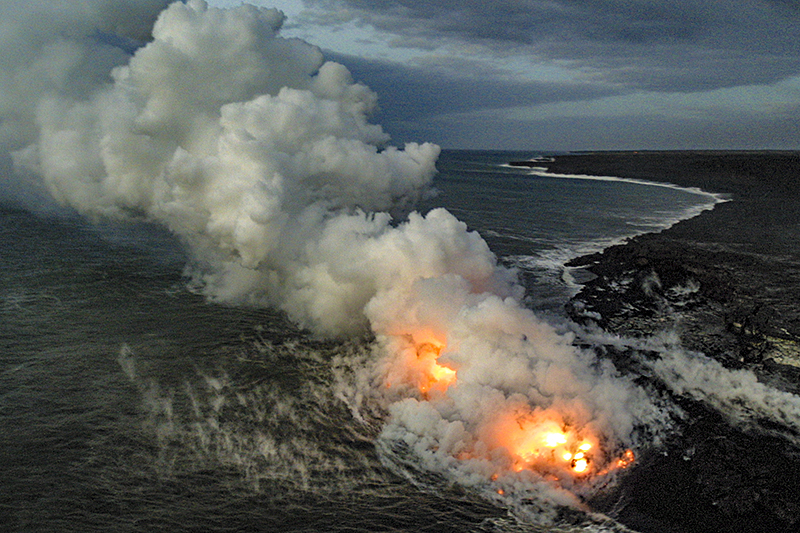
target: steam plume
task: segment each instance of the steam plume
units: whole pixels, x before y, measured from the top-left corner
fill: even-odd
[[[659,425],[659,411],[640,388],[539,320],[520,303],[522,294],[513,273],[501,267],[483,239],[442,208],[393,221],[389,211],[420,196],[433,177],[439,148],[431,144],[407,144],[402,150],[388,145],[388,136],[368,119],[378,99],[367,87],[353,81],[345,66],[325,61],[318,49],[304,42],[280,37],[281,12],[248,6],[228,10],[212,9],[202,0],[172,3],[156,16],[162,2],[93,1],[47,18],[52,26],[39,26],[31,43],[16,34],[14,46],[27,47],[19,63],[3,65],[3,143],[12,155],[16,179],[30,175],[58,201],[90,216],[140,218],[161,222],[184,241],[194,258],[192,272],[212,300],[281,307],[300,324],[322,335],[336,336],[369,333],[376,338],[380,377],[393,401],[383,438],[404,444],[431,469],[458,469],[466,480],[488,480],[528,459],[534,452],[515,452],[499,433],[498,420],[513,424],[556,425],[578,444],[604,447],[606,458],[633,444],[636,427]],[[156,19],[151,33],[124,21]],[[558,471],[562,484],[570,486],[570,476]],[[22,2],[3,9],[21,12]]]

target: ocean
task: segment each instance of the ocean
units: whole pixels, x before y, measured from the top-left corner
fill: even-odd
[[[572,296],[577,286],[572,276],[581,274],[563,267],[570,259],[597,252],[639,234],[662,231],[681,220],[693,217],[725,200],[725,196],[670,184],[617,178],[613,176],[584,176],[550,174],[544,169],[548,155],[533,155],[529,152],[445,151],[440,160],[440,172],[435,185],[444,192],[435,199],[484,237],[503,262],[518,269],[533,282],[527,284],[529,306],[540,312],[562,314],[565,297]],[[509,166],[508,163],[540,158],[545,161],[529,169]]]
[[[65,208],[30,210],[6,203],[0,213],[0,529],[14,532],[297,531],[319,532],[426,531],[621,531],[625,528],[581,502],[596,501],[608,489],[525,472],[498,480],[477,466],[463,470],[458,454],[440,454],[446,434],[420,453],[419,442],[393,425],[400,405],[427,403],[428,392],[397,402],[383,398],[374,375],[379,352],[370,334],[333,338],[317,337],[271,306],[236,305],[210,300],[185,268],[192,260],[179,239],[159,225],[84,218]],[[560,333],[571,329],[562,309],[586,273],[563,266],[567,261],[645,232],[657,231],[713,207],[721,198],[701,191],[618,179],[552,175],[507,164],[511,161],[549,154],[445,150],[438,161],[433,191],[415,207],[423,212],[442,206],[483,237],[500,264],[515,270],[525,290],[524,305]],[[658,450],[658,438],[648,444],[646,427],[634,442]],[[585,347],[603,340],[587,337],[573,341]],[[590,348],[591,357],[602,360],[602,349]],[[633,377],[639,382],[657,379],[650,374]],[[613,486],[623,475],[602,481]]]

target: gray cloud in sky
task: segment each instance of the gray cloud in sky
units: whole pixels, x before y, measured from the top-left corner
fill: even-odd
[[[660,0],[438,0],[303,0],[306,9],[298,18],[299,23],[334,28],[374,28],[374,40],[382,40],[399,53],[384,60],[351,51],[349,55],[326,52],[327,56],[341,62],[380,95],[380,122],[396,138],[425,138],[451,146],[499,146],[503,137],[516,135],[517,145],[543,138],[547,145],[569,148],[636,147],[800,147],[800,133],[792,126],[800,100],[800,3],[793,0],[685,0],[677,3]],[[562,103],[573,105],[560,118],[549,108],[542,112],[517,115],[506,110]],[[438,60],[402,59],[403,50]],[[478,142],[479,129],[492,138]],[[580,131],[597,133],[594,142]],[[607,142],[601,142],[603,132],[612,132]],[[587,108],[584,117],[573,110]],[[625,103],[626,94],[638,99]]]
[[[796,149],[800,144],[800,125],[796,118],[800,113],[800,108],[795,108],[791,117],[789,113],[774,117],[744,117],[735,113],[722,113],[718,115],[674,118],[651,112],[632,112],[626,115],[605,117],[591,116],[551,117],[535,119],[518,119],[483,114],[455,117],[439,117],[432,122],[416,125],[414,129],[400,130],[402,135],[410,135],[419,128],[429,136],[440,135],[444,131],[448,132],[447,142],[454,146],[491,146],[556,151],[568,149],[597,149],[610,150],[649,149],[741,149],[764,146],[777,149]]]
[[[659,0],[559,0],[537,1],[503,0],[498,1],[448,0],[433,2],[421,0],[305,0],[307,5],[324,9],[317,12],[317,22],[339,23],[348,19],[394,35],[394,46],[416,46],[464,42],[479,44],[497,54],[526,54],[544,61],[569,61],[576,67],[587,69],[606,81],[653,90],[681,91],[773,82],[800,73],[800,10],[797,3],[786,0],[713,0],[670,2]]]
[[[481,62],[458,59],[414,65],[407,65],[391,61],[368,59],[326,51],[326,58],[345,64],[356,79],[363,80],[380,95],[380,116],[376,116],[376,121],[383,122],[381,116],[390,120],[402,120],[473,111],[588,99],[621,94],[620,88],[608,84],[565,81],[547,81],[520,79],[500,69],[491,67]]]

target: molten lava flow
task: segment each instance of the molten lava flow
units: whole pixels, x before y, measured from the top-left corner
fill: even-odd
[[[454,455],[457,459],[466,461],[491,457],[492,461],[501,458],[492,480],[496,481],[503,476],[525,471],[534,472],[549,480],[574,482],[591,479],[628,466],[634,462],[634,453],[629,449],[621,456],[613,457],[601,446],[605,442],[592,426],[573,422],[580,419],[580,411],[573,413],[567,409],[531,407],[515,400],[491,416],[490,421],[481,426],[475,436],[478,445],[471,449],[462,450]],[[457,371],[439,360],[447,347],[441,336],[427,331],[393,337],[397,343],[392,357],[387,360],[386,384],[389,389],[398,385],[405,394],[408,388],[416,390],[426,400],[445,398],[449,388],[457,382]]]
[[[455,381],[456,372],[448,367],[440,365],[435,361],[431,364],[428,379],[420,385],[420,390],[424,393],[435,387],[444,388],[446,389],[451,383]]]
[[[546,447],[551,448],[555,448],[562,444],[566,444],[567,440],[567,436],[565,434],[558,432],[550,432],[543,435],[542,439]]]
[[[595,447],[596,439],[591,436],[584,436],[564,423],[558,413],[538,412],[520,415],[510,414],[503,417],[492,427],[490,439],[510,453],[513,463],[512,468],[516,471],[531,469],[539,471],[567,470],[575,474],[585,474],[590,472],[593,462],[591,450]]]
[[[588,459],[584,458],[576,458],[571,465],[573,470],[577,473],[585,473],[588,468]]]
[[[514,412],[501,416],[489,430],[488,440],[495,446],[506,449],[511,459],[511,467],[513,471],[533,470],[543,474],[552,474],[558,477],[566,473],[576,478],[582,478],[593,475],[603,475],[615,469],[624,468],[633,463],[635,454],[629,449],[620,458],[609,461],[600,449],[600,440],[587,428],[577,428],[565,422],[560,414],[553,410],[520,413]]]
[[[623,456],[618,459],[615,464],[615,468],[625,468],[632,464],[636,460],[632,450],[629,449],[624,452]]]

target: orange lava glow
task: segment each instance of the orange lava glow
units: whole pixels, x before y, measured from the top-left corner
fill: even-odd
[[[571,413],[555,408],[532,408],[520,402],[491,416],[491,421],[480,427],[475,437],[478,444],[472,449],[462,450],[453,456],[460,460],[485,459],[497,460],[495,474],[490,477],[493,481],[502,482],[501,477],[527,471],[536,473],[549,480],[573,483],[600,477],[619,469],[624,469],[634,463],[635,457],[631,450],[626,450],[620,457],[603,449],[607,442],[589,425],[576,424],[573,420],[580,419],[579,413]],[[400,392],[407,393],[410,388],[427,400],[441,398],[457,381],[457,370],[440,360],[446,349],[444,337],[428,331],[395,337],[397,341],[395,356],[386,362],[385,384],[389,388],[398,387]],[[499,488],[496,493],[503,496],[506,489]]]
[[[425,379],[420,385],[421,392],[425,393],[434,388],[446,388],[455,381],[456,376],[456,372],[448,367],[439,364],[434,360],[431,364],[428,374]]]
[[[558,412],[544,411],[522,413],[509,413],[501,417],[490,427],[487,439],[495,446],[507,450],[511,460],[511,469],[516,472],[531,470],[544,474],[562,475],[566,473],[575,478],[584,478],[594,475],[603,475],[620,468],[625,468],[634,462],[634,453],[629,449],[620,457],[609,461],[601,450],[599,438],[586,428],[578,429],[564,422],[562,416]]]
[[[626,450],[622,457],[617,460],[615,464],[616,468],[625,468],[632,464],[636,460],[632,450]]]
[[[444,393],[450,385],[455,383],[457,375],[455,370],[444,364],[437,362],[445,346],[443,342],[430,338],[423,341],[415,340],[410,341],[411,346],[406,350],[404,356],[395,361],[395,367],[387,380],[387,386],[391,387],[396,382],[413,385],[423,396],[428,397],[432,394]]]
[[[425,394],[435,390],[443,392],[456,380],[456,372],[452,369],[444,365],[439,364],[437,360],[444,348],[444,344],[436,344],[427,342],[417,346],[416,350],[417,356],[416,365],[418,372],[416,383],[420,391]]]

